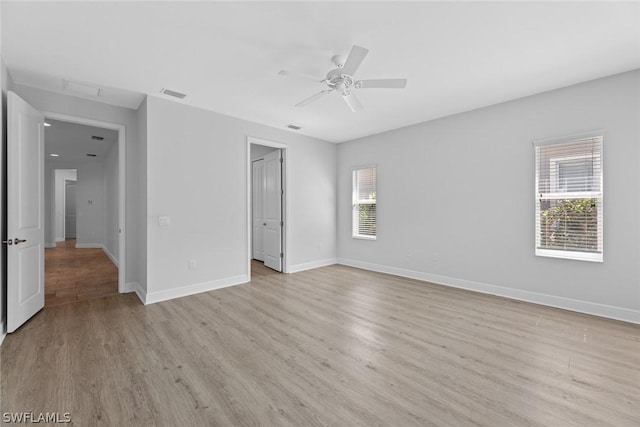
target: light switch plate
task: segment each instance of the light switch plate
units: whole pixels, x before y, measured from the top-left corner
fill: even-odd
[[[159,216],[158,218],[158,222],[159,226],[169,226],[170,222],[170,218],[167,216]]]

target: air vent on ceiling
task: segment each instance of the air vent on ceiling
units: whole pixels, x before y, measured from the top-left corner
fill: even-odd
[[[103,141],[104,139],[104,137],[100,136],[96,136],[94,135],[90,138],[93,140],[99,141]]]
[[[87,96],[92,96],[96,97],[101,95],[102,89],[98,87],[82,83],[75,82],[66,80],[63,80],[63,86],[65,90],[79,94]]]
[[[301,127],[291,124],[290,123],[287,127],[290,129],[295,130],[300,130],[301,128]]]
[[[162,89],[161,92],[162,93],[169,96],[175,97],[180,99],[184,99],[186,96],[187,95],[176,91],[175,91],[168,89]]]
[[[89,157],[97,157],[97,155],[92,153],[87,153],[86,156]]]

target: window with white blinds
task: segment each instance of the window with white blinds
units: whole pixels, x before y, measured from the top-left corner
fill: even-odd
[[[590,261],[603,262],[603,184],[602,151],[603,136],[597,135],[589,135],[559,140],[548,140],[534,142],[536,157],[536,255]]]
[[[376,239],[376,202],[377,180],[376,167],[367,167],[369,168],[358,169],[353,171],[352,202],[353,200],[352,227],[352,237],[357,238],[372,239]]]

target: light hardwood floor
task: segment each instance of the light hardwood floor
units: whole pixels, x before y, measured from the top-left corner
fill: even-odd
[[[75,248],[76,239],[68,239],[63,242],[57,243],[55,248],[46,248],[45,253],[45,306],[52,306],[117,294],[118,290],[118,269],[102,249],[90,248]]]
[[[133,293],[46,308],[17,332],[8,336],[1,348],[1,411],[69,412],[76,426],[458,426],[640,426],[640,326],[633,325],[342,266],[332,266],[289,275],[277,274],[254,262],[253,282],[144,307]]]

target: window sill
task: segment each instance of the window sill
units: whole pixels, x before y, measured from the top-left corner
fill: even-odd
[[[354,239],[365,240],[374,240],[374,242],[377,238],[377,236],[356,235],[355,235],[352,235],[353,240]]]
[[[536,248],[535,252],[536,256],[549,257],[592,262],[603,262],[603,254],[599,253],[577,252],[573,251],[553,250]]]

